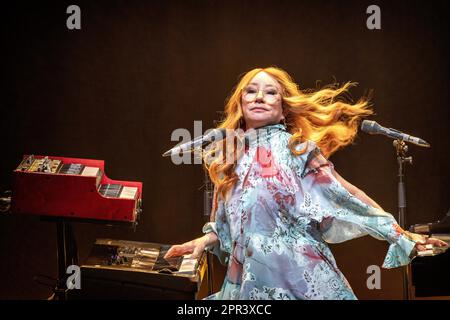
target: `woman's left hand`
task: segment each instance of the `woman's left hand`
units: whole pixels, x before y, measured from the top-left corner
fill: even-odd
[[[428,250],[425,246],[430,244],[436,247],[442,247],[447,246],[449,245],[445,242],[439,239],[435,238],[427,238],[425,242],[417,242],[415,247],[417,251],[424,251]]]

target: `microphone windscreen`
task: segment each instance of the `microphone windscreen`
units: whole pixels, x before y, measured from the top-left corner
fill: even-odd
[[[377,122],[369,120],[364,120],[361,125],[361,130],[367,133],[372,134],[379,133],[381,127]]]

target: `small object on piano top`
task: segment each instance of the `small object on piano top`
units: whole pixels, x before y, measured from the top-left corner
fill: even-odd
[[[135,199],[138,192],[138,188],[136,187],[131,187],[125,186],[118,184],[104,184],[99,186],[99,190],[98,190],[100,194],[106,197],[116,198],[127,199]]]
[[[85,166],[81,164],[78,164],[72,163],[70,164],[63,164],[59,172],[57,173],[61,174],[65,174],[80,175],[83,170]]]
[[[31,166],[35,160],[34,157],[34,155],[29,155],[31,156],[28,156],[21,162],[17,168],[17,170],[22,171],[28,171]]]
[[[122,190],[123,186],[119,184],[102,184],[104,185],[100,185],[99,190],[98,190],[100,194],[106,197],[118,198]]]
[[[136,195],[138,191],[138,188],[136,187],[130,187],[124,186],[120,194],[119,198],[126,199],[135,199]]]
[[[439,220],[435,222],[422,224],[416,224],[411,226],[410,229],[411,232],[423,234],[431,234],[431,233],[435,234],[439,233],[440,234],[450,234],[450,209],[446,214],[442,220]]]
[[[96,167],[90,167],[86,166],[81,173],[82,176],[94,176],[94,177],[99,175],[100,173],[100,168]]]

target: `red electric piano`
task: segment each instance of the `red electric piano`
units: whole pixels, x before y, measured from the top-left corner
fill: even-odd
[[[72,222],[83,222],[136,227],[142,208],[142,182],[112,180],[105,175],[103,160],[26,155],[12,174],[11,214],[25,214],[39,216],[42,221],[52,222],[56,223],[57,242],[58,277],[54,291],[53,299],[63,300],[67,299],[68,288],[66,271],[69,265],[78,265],[78,252]]]
[[[84,219],[91,219],[114,222],[136,222],[141,209],[142,189],[142,182],[112,180],[106,176],[104,169],[104,160],[99,160],[27,155],[13,172],[12,185],[12,198],[11,209],[12,213],[22,213],[43,216],[66,217]]]

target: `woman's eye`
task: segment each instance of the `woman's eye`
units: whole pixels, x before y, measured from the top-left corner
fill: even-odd
[[[251,88],[250,88],[245,91],[248,93],[256,93],[256,90]]]
[[[272,95],[276,95],[277,93],[277,91],[271,90],[269,91],[267,91],[266,94]]]

